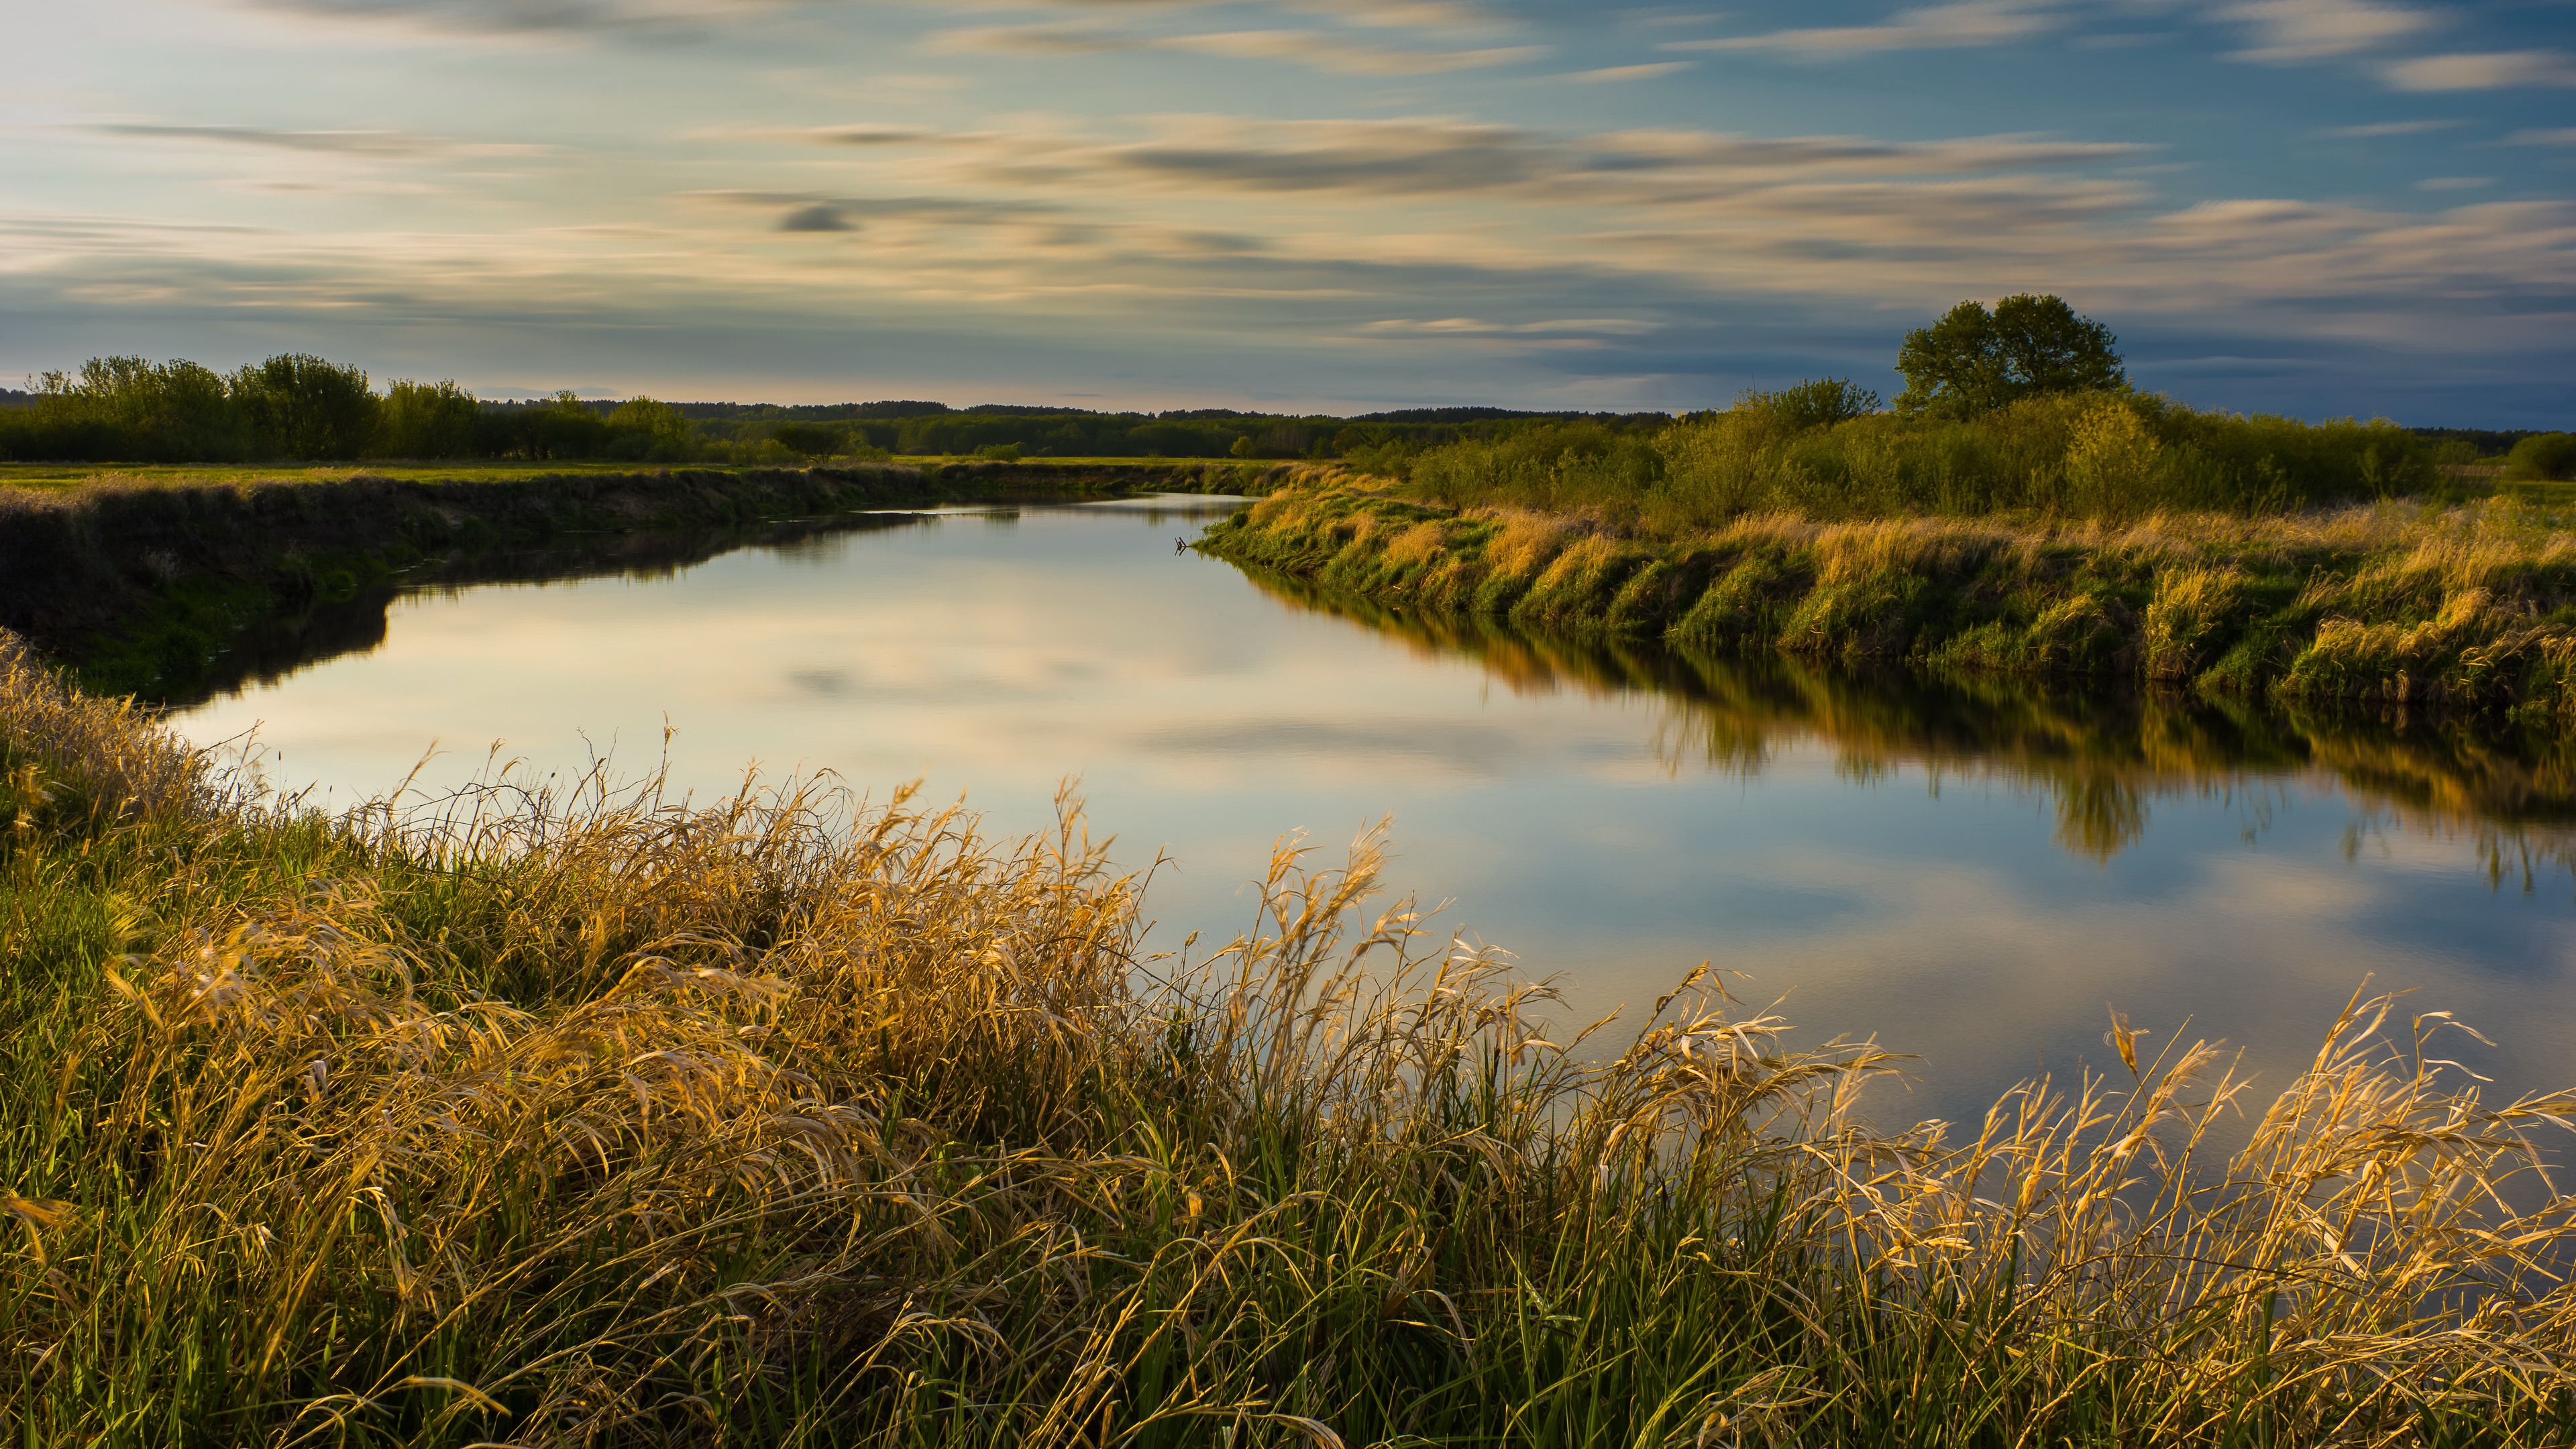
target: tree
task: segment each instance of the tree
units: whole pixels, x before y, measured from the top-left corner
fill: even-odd
[[[434,384],[396,380],[380,402],[378,427],[371,450],[378,457],[420,459],[463,457],[475,452],[481,409],[477,400],[451,380]]]
[[[846,450],[848,437],[844,430],[815,423],[791,422],[778,427],[773,434],[774,439],[790,451],[810,459],[826,457]]]
[[[363,370],[304,354],[283,354],[238,371],[231,380],[233,397],[249,425],[259,451],[267,456],[306,459],[352,459],[363,455],[377,428],[379,406]]]
[[[2058,296],[2022,294],[2004,298],[1990,313],[1980,302],[1964,300],[1932,326],[1908,333],[1896,361],[1909,386],[1897,400],[1899,410],[1971,417],[2038,394],[2119,389],[2128,383],[2111,332],[2101,324],[2079,316]]]
[[[694,427],[675,405],[640,396],[627,400],[608,416],[607,425],[611,438],[607,450],[610,457],[666,462],[685,461],[696,455],[697,443]]]

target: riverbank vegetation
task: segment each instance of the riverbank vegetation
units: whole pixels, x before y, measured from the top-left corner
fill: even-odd
[[[1144,954],[1142,878],[1112,872],[1071,806],[1057,835],[997,842],[960,814],[790,791],[690,807],[645,790],[488,791],[325,819],[260,792],[127,708],[73,694],[14,645],[0,659],[1,981],[0,1200],[13,1232],[0,1254],[0,1412],[36,1443],[1255,1445],[1473,1444],[2561,1444],[2576,1430],[2568,1208],[2538,1186],[2533,1140],[2576,1100],[2491,1103],[2440,1057],[2445,1022],[2356,1001],[2303,1076],[2256,1091],[2213,1045],[2148,1046],[2112,1019],[2109,1079],[2031,1084],[1979,1122],[1878,1131],[1861,1105],[1887,1057],[1863,1043],[1788,1050],[1782,1023],[1688,980],[1647,1019],[1584,1034],[1541,1022],[1549,1000],[1399,906],[1368,924],[1375,843],[1329,870],[1282,851],[1243,938],[1177,956]],[[2240,1110],[2239,1151],[2210,1146],[2219,1116]]]
[[[1669,521],[1645,529],[1604,508],[1449,506],[1344,474],[1316,471],[1203,534],[1201,549],[1401,605],[1498,614],[1534,627],[1653,637],[1708,650],[1771,649],[1813,658],[1898,661],[1940,669],[2102,676],[2288,699],[2355,699],[2500,711],[2525,727],[2558,732],[2576,724],[2576,539],[2562,514],[2500,498],[2447,506],[2408,499],[2262,516],[2154,511],[2122,520],[2044,516],[1821,518],[1793,512],[1749,512],[1704,529]]]

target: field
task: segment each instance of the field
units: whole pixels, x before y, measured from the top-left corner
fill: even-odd
[[[1010,1445],[2563,1444],[2576,1429],[2571,1225],[2531,1176],[2570,1099],[2492,1103],[2439,1059],[2448,1021],[2356,1000],[2306,1074],[2257,1099],[2215,1043],[2146,1050],[2112,1018],[2113,1079],[2031,1083],[1977,1121],[1879,1134],[1856,1111],[1869,1080],[1895,1064],[1863,1042],[1785,1053],[1780,1022],[1691,973],[1650,1019],[1582,1030],[1492,956],[1441,941],[1405,902],[1375,914],[1377,842],[1325,867],[1283,849],[1252,935],[1175,957],[1139,953],[1146,880],[1108,874],[1073,801],[1056,835],[991,841],[964,816],[786,789],[696,809],[590,782],[562,795],[494,785],[423,808],[316,817],[220,771],[131,709],[76,696],[13,645],[0,667],[0,934],[4,1197],[15,1237],[0,1267],[0,1412],[32,1444]],[[2244,1149],[2223,1161],[2205,1139],[2232,1112]]]

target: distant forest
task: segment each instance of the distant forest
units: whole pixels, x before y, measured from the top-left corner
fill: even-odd
[[[1268,414],[1215,409],[1107,413],[1076,408],[991,404],[956,409],[936,401],[889,401],[816,406],[581,399],[569,393],[528,401],[482,400],[452,383],[395,382],[378,393],[362,370],[303,355],[285,355],[226,374],[184,361],[156,363],[140,358],[95,358],[75,373],[48,373],[37,391],[0,390],[0,457],[28,461],[185,462],[501,459],[741,463],[904,456],[1346,459],[1365,466],[1390,466],[1420,450],[1464,440],[1500,437],[1534,425],[1582,421],[1618,430],[1669,425],[1668,413],[1525,412],[1485,407],[1409,409],[1352,417]]]
[[[899,400],[823,405],[580,399],[570,393],[527,401],[481,399],[451,383],[396,381],[379,393],[360,369],[292,353],[223,374],[193,363],[125,357],[94,359],[74,373],[47,373],[37,391],[0,389],[0,459],[113,463],[509,459],[741,464],[903,456],[1217,458],[1340,460],[1374,471],[1397,471],[1423,450],[1465,441],[1499,441],[1547,425],[1578,422],[1615,432],[1667,427],[1674,417],[1662,412],[1541,412],[1485,407],[1413,408],[1350,416],[1265,414],[1224,409],[1104,412],[1069,407],[992,404],[956,408],[931,400]],[[2484,457],[2499,456],[2532,432],[2424,427],[2408,430],[2429,441],[2466,443]]]

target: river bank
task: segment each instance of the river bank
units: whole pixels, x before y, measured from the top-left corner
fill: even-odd
[[[1836,523],[1768,513],[1704,531],[1645,537],[1591,514],[1445,506],[1394,495],[1378,480],[1306,469],[1249,510],[1209,528],[1197,547],[1227,561],[1265,567],[1392,605],[1504,616],[1519,624],[1611,636],[1648,636],[1700,648],[1772,650],[1847,663],[1893,661],[1940,669],[2117,678],[2284,700],[2338,699],[2500,712],[2526,728],[2576,726],[2576,540],[2554,515],[2501,499],[2444,507],[2404,500],[2276,517],[2159,514],[2128,522],[1906,517]]]
[[[1161,462],[985,462],[799,469],[671,469],[627,472],[476,468],[395,476],[366,472],[195,477],[186,472],[94,475],[75,483],[0,487],[0,621],[67,665],[89,689],[165,702],[196,699],[258,663],[229,657],[269,636],[300,638],[307,621],[407,581],[478,577],[478,559],[571,541],[659,537],[686,551],[725,542],[762,523],[887,508],[1261,488],[1266,470],[1235,465]]]

